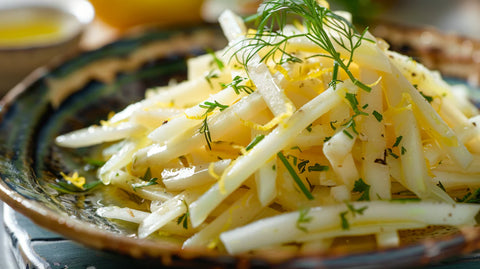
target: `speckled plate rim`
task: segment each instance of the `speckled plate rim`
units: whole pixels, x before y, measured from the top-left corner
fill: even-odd
[[[167,244],[159,244],[155,241],[124,236],[108,231],[100,229],[94,225],[83,222],[67,215],[56,212],[36,201],[28,199],[9,187],[4,181],[0,178],[0,199],[14,209],[29,218],[36,224],[89,247],[128,255],[139,259],[143,258],[158,259],[161,265],[175,265],[176,260],[191,261],[190,267],[200,263],[207,267],[213,266],[246,268],[255,267],[269,267],[276,266],[284,268],[384,268],[387,263],[390,268],[398,268],[415,265],[425,265],[457,255],[465,254],[480,248],[480,227],[461,228],[459,234],[433,239],[428,239],[416,244],[400,247],[353,254],[343,253],[315,253],[296,256],[286,253],[251,255],[246,254],[233,256],[221,254],[215,252],[195,249],[183,250],[179,247]],[[8,110],[10,104],[14,103],[21,94],[28,90],[31,85],[50,72],[45,68],[38,68],[8,93],[0,102],[0,121]]]

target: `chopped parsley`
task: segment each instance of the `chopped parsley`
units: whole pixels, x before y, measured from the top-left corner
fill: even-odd
[[[327,171],[329,170],[329,166],[319,165],[321,164],[316,163],[313,165],[308,167],[308,171],[310,172],[315,171],[321,172],[319,171]]]
[[[425,100],[429,103],[431,103],[433,101],[433,97],[425,94],[421,91],[418,92],[425,98]]]
[[[300,210],[299,211],[299,216],[296,222],[296,228],[304,232],[308,232],[307,228],[304,226],[302,226],[303,224],[311,222],[313,218],[310,216],[308,214],[310,210],[310,208],[304,208]]]
[[[353,191],[361,193],[361,195],[358,201],[370,201],[370,193],[369,195],[370,188],[371,186],[364,182],[362,178],[359,178],[359,179],[355,181]]]
[[[158,184],[157,180],[159,179],[155,177],[155,178],[152,177],[150,167],[148,167],[145,173],[141,179],[143,181],[142,183],[138,183],[132,184],[133,189],[135,192],[137,188],[141,188]]]
[[[381,122],[383,119],[383,115],[378,112],[377,112],[375,109],[372,113],[374,117],[375,117],[378,122]]]
[[[403,136],[398,136],[396,139],[396,140],[392,147],[398,147],[400,143],[402,140]]]
[[[356,208],[351,204],[347,202],[345,202],[348,210],[340,212],[339,217],[340,215],[341,222],[341,226],[343,230],[349,230],[350,228],[350,223],[348,222],[347,215],[349,213],[351,213],[352,217],[356,217],[357,213],[359,215],[363,215],[364,211],[369,207],[367,206],[365,206],[360,208]]]

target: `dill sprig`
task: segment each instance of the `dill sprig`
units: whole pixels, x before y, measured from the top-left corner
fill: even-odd
[[[188,221],[190,214],[188,205],[186,201],[184,200],[182,200],[183,203],[186,208],[186,212],[184,214],[177,218],[177,225],[183,224],[182,225],[182,226],[184,229],[188,229]]]
[[[310,57],[324,57],[332,59],[334,63],[330,85],[334,88],[339,81],[338,76],[339,67],[344,71],[354,84],[368,92],[371,91],[371,88],[355,78],[349,68],[353,61],[353,57],[355,52],[360,46],[363,40],[372,41],[365,38],[365,35],[368,28],[362,32],[358,32],[348,20],[336,14],[326,7],[321,6],[316,0],[268,0],[262,4],[257,13],[253,18],[256,22],[257,32],[252,36],[246,38],[246,42],[242,42],[242,47],[233,54],[247,68],[248,63],[255,57],[260,50],[264,50],[265,54],[261,57],[261,61],[265,62],[270,59],[279,64],[286,61],[293,62],[302,62],[302,60],[286,50],[287,44],[290,39],[301,37],[305,37],[325,51],[326,53],[317,54]],[[302,19],[306,32],[286,36],[283,31],[290,17]],[[340,53],[335,46],[339,46],[347,52],[343,59]],[[280,52],[280,58],[276,58],[277,52]]]
[[[206,110],[203,115],[202,114],[203,119],[202,123],[199,129],[199,132],[204,135],[208,147],[211,151],[211,145],[212,141],[210,131],[208,124],[208,115],[212,112],[217,108],[221,111],[225,110],[229,106],[221,104],[215,100],[214,102],[205,101],[205,102],[199,105],[202,108],[206,109]]]
[[[247,94],[249,94],[253,93],[253,89],[250,87],[244,84],[240,84],[244,81],[248,80],[248,78],[246,78],[239,76],[235,76],[231,82],[227,84],[221,83],[222,88],[232,87],[236,94],[241,94],[239,93],[243,91]]]

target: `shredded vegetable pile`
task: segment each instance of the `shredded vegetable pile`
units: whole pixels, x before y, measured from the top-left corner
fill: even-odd
[[[409,58],[388,50],[388,44],[367,32],[357,32],[352,26],[346,13],[330,11],[327,3],[314,0],[270,0],[261,5],[256,15],[248,19],[257,26],[248,30],[243,19],[227,10],[218,19],[229,44],[225,49],[188,60],[188,80],[149,90],[144,100],[130,105],[97,126],[93,126],[57,137],[56,142],[59,146],[76,148],[104,143],[103,156],[106,162],[98,169],[98,176],[102,182],[122,189],[149,202],[149,211],[111,206],[101,207],[97,212],[100,216],[138,223],[138,237],[169,236],[185,248],[207,248],[234,254],[290,245],[303,251],[328,249],[336,237],[374,235],[379,248],[400,245],[399,230],[422,229],[433,225],[459,227],[476,225],[475,217],[479,211],[480,163],[480,117],[476,108],[463,96],[442,80],[441,76]],[[85,184],[85,179],[73,183]]]

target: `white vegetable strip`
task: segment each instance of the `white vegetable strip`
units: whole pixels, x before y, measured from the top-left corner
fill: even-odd
[[[112,185],[116,186],[122,189],[135,194],[142,198],[150,200],[155,200],[164,201],[172,198],[173,196],[172,194],[167,192],[163,186],[159,185],[153,185],[134,189],[132,185],[146,183],[142,180],[127,173],[120,170],[108,172],[105,176],[108,178]]]
[[[263,209],[263,207],[257,198],[254,190],[250,190],[246,193],[228,208],[219,216],[209,224],[202,228],[202,230],[191,237],[184,242],[183,248],[200,247],[207,247],[209,244],[218,240],[218,236],[224,231],[238,227],[247,223]]]
[[[170,140],[172,140],[198,125],[203,120],[202,116],[206,110],[205,108],[201,107],[206,102],[214,103],[216,101],[223,105],[229,105],[235,102],[245,95],[242,91],[238,94],[230,87],[210,96],[205,102],[202,102],[193,107],[186,109],[184,115],[173,119],[162,125],[150,133],[147,137],[151,140],[157,143],[162,144],[166,143]]]
[[[150,215],[150,213],[148,212],[133,209],[129,208],[122,208],[115,206],[109,206],[105,207],[97,208],[96,213],[98,215],[107,218],[117,219],[135,223],[139,223],[145,219],[146,217]]]
[[[110,157],[110,158],[97,172],[97,176],[101,179],[104,184],[110,184],[110,178],[104,175],[111,173],[111,171],[115,171],[120,169],[124,167],[131,162],[131,157],[137,149],[138,144],[135,142],[126,140],[126,141],[122,146],[120,150]]]
[[[359,174],[355,164],[352,156],[351,151],[356,139],[357,139],[357,135],[349,129],[342,128],[323,145],[323,152],[326,157],[329,161],[332,168],[337,175],[347,187],[351,190],[353,187],[353,183],[359,178]],[[344,131],[348,132],[352,137],[349,137]]]
[[[400,245],[400,238],[397,231],[393,231],[389,232],[385,232],[377,233],[376,236],[377,245],[383,248],[396,247]]]
[[[143,127],[137,124],[127,123],[123,123],[115,126],[102,125],[104,126],[91,126],[87,128],[78,130],[56,137],[55,141],[57,145],[64,147],[76,148],[90,146],[106,142],[114,141],[126,138],[142,131]]]
[[[397,108],[399,109],[395,114],[392,119],[395,130],[396,137],[402,137],[398,147],[400,153],[396,156],[399,156],[401,160],[402,170],[402,184],[412,191],[421,198],[425,198],[428,197],[428,191],[426,183],[427,178],[427,169],[425,159],[423,155],[423,148],[421,142],[420,132],[413,112],[408,108]],[[402,146],[405,150],[403,154],[401,152]],[[398,89],[388,90],[389,94],[392,91]],[[391,100],[391,96],[388,96],[389,100]]]
[[[197,132],[197,130],[192,130],[165,145],[161,145],[155,144],[151,146],[141,149],[135,153],[133,158],[135,161],[133,165],[133,169],[142,171],[153,165],[161,165],[177,157],[185,154],[204,145],[205,141],[204,135]],[[254,92],[220,113],[212,115],[208,120],[211,136],[214,141],[218,138],[220,138],[234,128],[241,125],[240,116],[244,119],[252,118],[266,107],[260,95]]]
[[[132,116],[136,111],[148,109],[159,105],[168,106],[173,104],[177,107],[182,107],[191,106],[192,104],[196,104],[207,98],[211,93],[220,90],[218,83],[213,83],[213,90],[205,79],[201,77],[196,79],[182,82],[172,87],[163,87],[158,89],[156,93],[147,99],[141,101],[130,105],[120,112],[116,113],[109,121],[110,123],[114,123],[122,121]],[[228,74],[220,74],[218,79],[227,80]]]
[[[432,170],[432,172],[435,176],[432,181],[436,185],[439,181],[447,189],[458,189],[470,187],[471,188],[476,188],[480,187],[480,173],[474,174],[467,174],[459,172],[449,172]]]
[[[389,170],[385,158],[386,143],[385,134],[386,134],[383,116],[383,92],[380,84],[373,86],[370,93],[363,91],[359,92],[360,107],[368,106],[363,110],[370,115],[363,118],[360,132],[365,135],[367,140],[363,144],[363,148],[364,156],[362,168],[362,178],[370,187],[370,199],[374,200],[381,199],[390,199],[391,195]],[[362,81],[375,81],[378,79],[375,73],[365,70],[362,74]],[[379,120],[374,116],[383,118]],[[378,160],[385,160],[383,162]]]
[[[183,109],[169,108],[159,108],[161,109],[147,110],[140,110],[136,112],[131,115],[130,121],[141,125],[149,129],[156,128],[161,125],[166,121],[173,117],[181,115],[184,111]]]
[[[468,167],[472,160],[472,156],[470,153],[452,130],[425,99],[400,72],[392,63],[392,74],[384,74],[383,76],[384,88],[393,88],[397,90],[393,91],[389,91],[393,95],[389,97],[390,105],[394,107],[405,98],[404,97],[405,92],[412,99],[413,107],[416,114],[422,122],[422,126],[437,139],[440,144],[449,154],[457,162],[464,168]]]
[[[196,201],[190,205],[190,213],[192,224],[195,227],[201,224],[212,210],[226,197],[236,189],[261,166],[265,164],[267,160],[271,158],[287,145],[289,144],[291,138],[298,134],[312,122],[327,112],[336,105],[341,102],[346,90],[344,84],[340,83],[335,91],[330,88],[313,99],[295,112],[289,120],[277,127],[245,155],[239,157],[224,173],[219,183],[216,184],[204,194]]]
[[[209,168],[209,164],[205,165],[193,166],[192,167],[173,169],[167,169],[163,170],[162,175],[162,181],[166,187],[170,191],[179,191],[184,189],[189,188],[200,186],[206,184],[216,182],[214,181],[218,180],[210,175]],[[217,175],[223,174],[222,173],[231,162],[231,160],[227,159],[226,160],[222,160],[212,163],[214,171]]]
[[[187,207],[186,205],[198,197],[202,190],[193,190],[185,191],[170,199],[164,202],[157,210],[153,212],[140,223],[138,230],[138,238],[144,238],[162,227],[171,221],[174,220],[187,212]]]
[[[277,172],[276,166],[277,164],[275,156],[274,159],[268,162],[263,166],[259,168],[255,175],[255,180],[257,188],[258,195],[258,199],[260,200],[262,206],[268,206],[275,198],[277,194],[276,184]]]
[[[283,91],[278,87],[266,65],[262,63],[258,54],[255,54],[250,62],[248,66],[247,72],[252,81],[256,85],[257,89],[263,97],[267,105],[274,115],[277,116],[287,113],[287,105],[294,106],[285,95]],[[227,10],[221,14],[219,21],[226,36],[229,42],[239,42],[243,39],[245,39],[246,28],[241,18],[229,10]]]
[[[433,225],[475,225],[475,217],[479,210],[480,206],[472,204],[460,204],[454,205],[441,203],[423,202],[392,202],[376,201],[374,202],[356,202],[351,204],[356,210],[365,207],[362,214],[356,213],[354,217],[345,204],[312,208],[307,212],[311,220],[302,224],[311,234],[307,234],[296,227],[300,212],[293,212],[257,221],[242,227],[222,233],[220,237],[228,252],[232,254],[239,253],[265,246],[276,245],[291,242],[307,241],[316,239],[315,233],[324,233],[324,235],[334,232],[352,235],[356,233],[356,227],[366,225],[381,231],[380,227],[389,225],[375,224],[384,222],[395,224],[418,223],[418,226]],[[350,230],[342,229],[341,212],[347,212],[346,217],[350,226]],[[407,227],[399,225],[396,229]],[[367,234],[372,232],[368,230]]]

